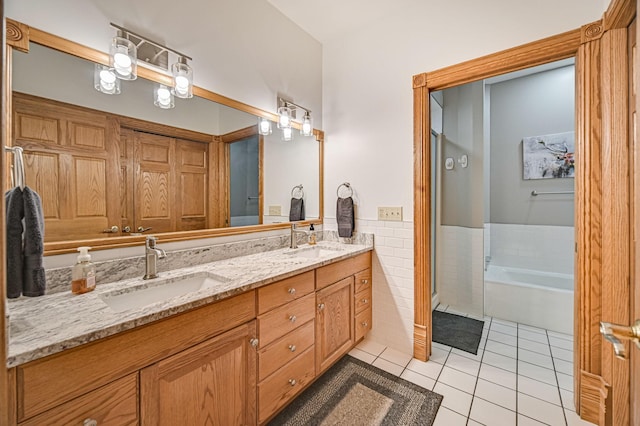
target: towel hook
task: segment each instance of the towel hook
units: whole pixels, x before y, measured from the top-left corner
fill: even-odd
[[[292,188],[291,195],[292,198],[302,199],[304,197],[304,193],[303,186],[302,184],[298,185],[297,185]],[[297,194],[296,193],[300,195],[297,197],[293,194]]]
[[[353,190],[350,184],[351,183],[345,182],[341,184],[340,184],[337,189],[337,196],[340,198],[346,198],[344,197],[340,197],[340,190],[343,186],[347,188],[350,192],[348,196],[346,197],[350,197],[353,196]]]

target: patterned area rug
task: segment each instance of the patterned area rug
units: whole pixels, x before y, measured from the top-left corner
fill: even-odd
[[[432,425],[443,397],[437,394],[347,355],[328,370],[314,383],[294,400],[290,405],[269,423],[269,425],[314,425],[325,426],[336,425],[365,426],[382,425],[386,426],[397,425],[413,425],[428,426]]]
[[[478,348],[482,335],[484,322],[482,321],[445,312],[434,310],[432,313],[432,341],[440,343],[449,346],[477,355]]]

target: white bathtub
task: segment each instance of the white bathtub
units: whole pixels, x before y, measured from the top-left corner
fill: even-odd
[[[485,273],[484,283],[485,299],[485,315],[568,334],[573,334],[573,307],[574,303],[573,280],[573,275],[490,265]]]

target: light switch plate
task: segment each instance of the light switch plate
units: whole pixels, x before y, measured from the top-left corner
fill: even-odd
[[[281,206],[279,205],[270,205],[268,208],[268,214],[271,216],[281,216]]]
[[[402,207],[378,207],[378,220],[393,221],[402,221]]]

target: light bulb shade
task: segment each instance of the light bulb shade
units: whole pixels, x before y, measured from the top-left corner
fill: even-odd
[[[313,126],[312,119],[309,113],[307,112],[304,117],[302,122],[300,132],[302,136],[312,136],[313,132]]]
[[[293,129],[290,127],[285,127],[287,128],[282,128],[282,140],[285,141],[291,141],[293,138]]]
[[[172,72],[174,84],[172,91],[175,96],[181,98],[193,98],[193,69],[186,63],[186,59],[180,57],[179,61],[172,65]]]
[[[113,38],[110,48],[110,67],[115,70],[115,74],[119,79],[126,80],[135,80],[137,77],[137,49],[135,44],[129,40],[119,36]]]
[[[277,127],[281,129],[287,128],[291,128],[292,113],[291,109],[288,106],[278,107],[278,115],[279,115]]]
[[[95,63],[94,72],[94,88],[99,91],[106,94],[120,94],[121,90],[121,81],[116,76],[116,72],[112,69],[107,66],[100,64]]]
[[[266,118],[260,117],[258,121],[259,121],[258,126],[259,134],[264,135],[268,135],[272,133],[272,128],[271,121],[270,121]]]
[[[170,89],[166,85],[158,84],[154,90],[154,105],[162,109],[170,109],[175,107],[174,97]]]

